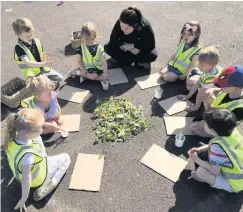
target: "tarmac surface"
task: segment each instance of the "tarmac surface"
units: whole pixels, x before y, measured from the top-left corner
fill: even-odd
[[[243,193],[231,194],[211,188],[208,185],[187,179],[195,165],[188,159],[187,151],[201,141],[207,142],[209,139],[203,139],[196,136],[187,136],[185,145],[181,148],[175,148],[174,143],[174,137],[166,135],[163,117],[167,113],[153,100],[154,88],[141,90],[135,82],[134,77],[146,75],[146,72],[129,68],[122,68],[130,81],[126,84],[113,86],[105,93],[98,82],[85,82],[80,85],[77,80],[70,80],[67,84],[90,90],[90,94],[82,105],[59,100],[64,114],[81,113],[81,121],[80,132],[71,134],[64,142],[56,141],[58,134],[49,138],[45,138],[48,156],[65,152],[71,156],[72,162],[64,178],[51,197],[37,203],[29,199],[26,205],[29,212],[41,211],[46,212],[180,212],[209,212],[214,211],[229,212],[236,212],[243,211]],[[12,21],[18,17],[25,16],[32,20],[37,35],[42,41],[45,51],[50,54],[54,62],[53,68],[64,74],[76,67],[76,58],[69,52],[71,31],[79,30],[85,21],[95,21],[100,36],[99,41],[103,44],[109,40],[109,35],[122,10],[132,5],[136,5],[151,23],[156,36],[156,45],[159,53],[159,57],[152,66],[152,73],[157,71],[166,64],[179,39],[179,35],[182,25],[188,20],[199,20],[202,28],[201,42],[205,45],[211,44],[217,46],[221,53],[219,65],[243,64],[242,49],[243,21],[242,16],[243,2],[65,2],[60,6],[56,6],[57,2],[1,2],[1,83],[3,84],[20,74],[13,58],[13,51],[17,40],[11,28]],[[136,105],[143,105],[144,113],[150,123],[149,130],[123,143],[117,143],[114,147],[109,143],[93,145],[96,136],[90,127],[95,123],[91,120],[95,99],[109,96],[116,95],[129,98]],[[69,184],[76,159],[78,153],[105,154],[105,161],[100,192],[93,192],[68,190]],[[174,183],[151,170],[139,162],[153,143],[165,148],[168,151],[188,161],[188,165],[181,175],[178,181]],[[12,176],[4,158],[3,163],[5,167],[0,178],[3,179],[1,195],[2,197],[1,212],[11,212],[21,197],[21,186],[15,181],[7,188],[7,184]],[[162,85],[164,92],[163,99],[185,92],[185,87],[182,81],[175,84]],[[201,113],[190,113],[182,112],[174,116],[200,116]],[[5,119],[8,109],[2,105],[1,121]],[[6,9],[15,9],[10,12],[5,12]]]

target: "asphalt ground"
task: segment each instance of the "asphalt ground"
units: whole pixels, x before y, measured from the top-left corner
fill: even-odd
[[[77,79],[68,81],[68,84],[90,90],[90,94],[82,105],[59,100],[64,114],[81,113],[81,121],[80,132],[71,134],[64,142],[57,141],[58,134],[46,139],[47,154],[52,155],[66,152],[71,156],[72,162],[64,178],[51,197],[37,203],[33,202],[30,197],[27,203],[28,211],[63,212],[190,212],[209,212],[213,211],[230,212],[236,212],[243,211],[243,194],[231,194],[211,188],[207,185],[186,179],[195,166],[188,158],[187,151],[201,141],[207,142],[209,139],[203,139],[196,136],[187,136],[184,148],[175,148],[174,143],[174,137],[166,135],[163,117],[167,113],[153,100],[154,88],[141,90],[135,82],[134,77],[146,75],[143,71],[130,68],[122,68],[130,81],[126,84],[112,86],[108,92],[104,92],[99,83],[86,81],[80,85]],[[36,34],[43,42],[45,51],[49,53],[54,61],[53,68],[63,74],[75,67],[76,59],[69,51],[71,31],[79,30],[85,21],[94,21],[100,35],[99,41],[103,44],[108,41],[111,30],[123,9],[134,4],[141,9],[144,15],[152,24],[156,38],[156,45],[160,55],[152,67],[152,73],[158,71],[160,67],[165,65],[179,39],[179,35],[182,25],[188,20],[196,20],[200,21],[202,29],[201,43],[205,45],[216,45],[221,53],[220,66],[243,63],[242,54],[243,44],[242,40],[243,28],[242,12],[243,8],[243,2],[65,2],[60,7],[56,6],[57,2],[1,2],[1,84],[5,83],[14,77],[21,75],[12,57],[16,39],[11,27],[11,23],[16,17],[23,16],[30,18],[34,25]],[[143,105],[144,113],[150,123],[149,130],[123,143],[117,143],[114,147],[109,143],[94,145],[95,136],[90,127],[95,123],[91,120],[95,99],[105,97],[115,95],[129,98],[136,105]],[[78,153],[105,154],[105,163],[100,192],[93,192],[68,190],[69,183],[76,159]],[[190,162],[181,175],[178,181],[174,183],[144,166],[139,161],[151,146],[153,144],[157,144],[172,153]],[[4,158],[3,163],[5,167],[0,178],[4,180],[1,186],[1,211],[6,212],[11,212],[21,196],[21,186],[15,181],[7,188],[8,181],[12,176]],[[185,87],[182,81],[174,84],[163,85],[164,93],[162,100],[185,91]],[[174,116],[200,116],[201,113],[190,113],[182,112]],[[2,105],[1,121],[5,119],[8,109]],[[5,12],[6,9],[15,9],[11,12]]]

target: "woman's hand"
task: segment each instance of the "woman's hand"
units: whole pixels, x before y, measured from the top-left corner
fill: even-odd
[[[121,46],[120,47],[121,50],[125,51],[125,52],[133,49],[134,48],[134,44],[128,44],[126,43]]]

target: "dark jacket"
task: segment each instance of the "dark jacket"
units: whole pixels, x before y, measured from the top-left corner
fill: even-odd
[[[118,48],[125,43],[133,43],[135,48],[139,49],[142,52],[151,52],[155,47],[155,42],[154,33],[150,24],[146,19],[143,19],[142,24],[135,28],[135,29],[131,34],[127,35],[124,34],[120,27],[120,21],[118,20],[115,25],[112,31],[109,44],[114,48],[114,47]]]

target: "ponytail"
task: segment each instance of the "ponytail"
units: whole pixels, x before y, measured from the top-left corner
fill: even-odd
[[[4,140],[3,149],[6,151],[8,147],[9,142],[10,142],[15,139],[16,135],[16,128],[15,123],[14,123],[17,117],[17,115],[12,113],[8,116],[8,117],[6,121],[5,132],[5,136]]]
[[[128,7],[128,8],[123,10],[120,16],[120,19],[119,20],[124,23],[129,25],[135,28],[136,27],[141,25],[142,23],[143,16],[142,15],[141,11],[135,7]]]

